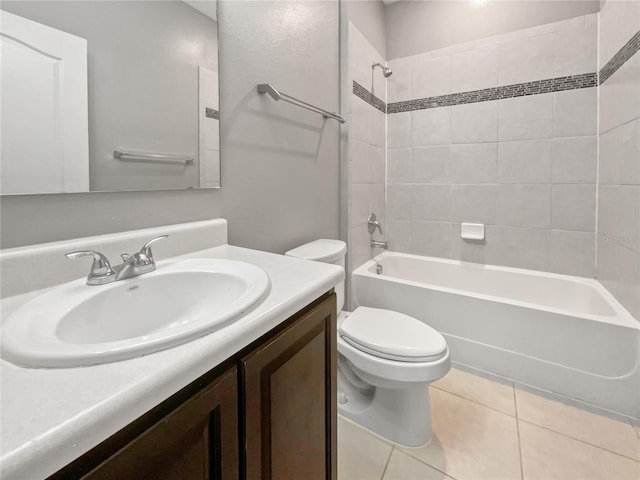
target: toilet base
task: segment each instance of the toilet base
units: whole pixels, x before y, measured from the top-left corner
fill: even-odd
[[[421,383],[414,387],[406,389],[386,389],[378,387],[372,387],[366,390],[356,388],[347,381],[339,370],[338,375],[338,413],[348,419],[397,444],[409,447],[419,447],[429,442],[432,437],[432,432],[428,384]]]

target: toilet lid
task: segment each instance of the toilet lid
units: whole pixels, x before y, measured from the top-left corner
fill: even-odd
[[[448,346],[443,336],[433,328],[414,318],[394,311],[365,307],[359,307],[339,325],[339,333],[345,341],[355,347],[379,357],[408,362],[422,362],[439,360],[446,352]]]

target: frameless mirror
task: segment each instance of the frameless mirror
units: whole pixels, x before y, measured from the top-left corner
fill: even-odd
[[[0,194],[19,194],[205,188],[220,188],[219,108],[218,89],[218,38],[215,1],[198,0],[126,1],[3,1],[0,7],[1,156],[0,160]]]

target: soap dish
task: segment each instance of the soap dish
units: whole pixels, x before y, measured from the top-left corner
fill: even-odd
[[[461,230],[461,238],[468,240],[485,240],[485,228],[484,224],[462,223]]]

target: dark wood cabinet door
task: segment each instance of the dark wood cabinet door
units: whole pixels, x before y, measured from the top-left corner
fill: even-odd
[[[82,478],[87,480],[110,479],[116,480],[141,479],[168,480],[195,480],[206,479],[239,480],[239,459],[237,369],[234,367],[214,381],[161,420],[111,456]]]
[[[243,385],[245,413],[245,472],[247,480],[288,480],[292,479],[321,480],[337,478],[336,453],[336,417],[337,411],[336,388],[336,294],[329,294],[291,323],[288,327],[244,358],[241,363],[241,377]]]

